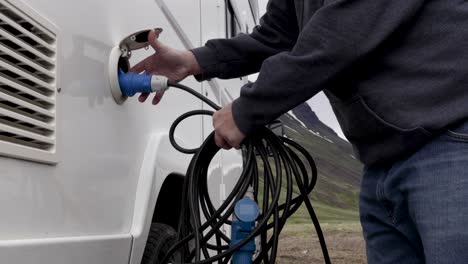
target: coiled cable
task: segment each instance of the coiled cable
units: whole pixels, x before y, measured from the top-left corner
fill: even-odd
[[[317,170],[313,159],[307,150],[289,138],[278,136],[265,127],[248,136],[241,145],[243,164],[243,170],[232,191],[221,205],[216,208],[210,198],[208,190],[208,168],[212,159],[220,149],[215,143],[213,131],[197,149],[187,149],[180,146],[174,139],[175,130],[180,123],[187,118],[197,115],[213,115],[214,111],[204,110],[195,110],[186,113],[177,118],[171,126],[169,134],[171,144],[181,153],[194,154],[187,171],[183,187],[182,202],[178,231],[178,241],[169,251],[161,263],[229,263],[233,253],[252,239],[260,239],[260,245],[254,257],[253,263],[275,263],[278,247],[279,236],[288,218],[292,215],[304,204],[314,225],[321,247],[325,263],[331,263],[323,233],[309,197],[315,186],[317,179]],[[259,204],[260,212],[255,230],[241,242],[232,247],[229,246],[231,240],[221,230],[222,225],[231,225],[230,217],[233,213],[236,202],[244,197],[249,187],[253,188],[255,201]],[[169,82],[169,86],[183,90],[197,97],[215,110],[222,108],[191,88],[181,84]]]

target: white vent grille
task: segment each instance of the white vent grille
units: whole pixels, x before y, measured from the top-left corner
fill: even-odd
[[[56,131],[56,71],[57,35],[36,20],[38,14],[27,14],[25,8],[18,8],[6,1],[0,0],[0,154],[37,161],[53,163],[55,159]]]

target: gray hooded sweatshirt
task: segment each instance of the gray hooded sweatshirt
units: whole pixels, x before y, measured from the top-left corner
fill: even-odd
[[[243,34],[229,40],[219,39],[207,41],[206,46],[192,50],[203,71],[198,80],[213,78],[233,78],[260,71],[258,80],[242,88],[240,97],[233,102],[233,114],[235,122],[243,133],[248,134],[278,117],[321,91],[325,92],[331,103],[344,134],[353,145],[357,157],[366,165],[385,164],[397,161],[410,155],[441,132],[447,126],[461,121],[468,116],[468,2],[450,0],[271,0],[259,26],[250,34]]]

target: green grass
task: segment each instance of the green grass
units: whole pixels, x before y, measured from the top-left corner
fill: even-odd
[[[318,201],[313,201],[312,205],[316,213],[318,218],[321,223],[327,223],[332,224],[354,222],[359,222],[359,216],[357,211],[352,209],[344,209],[338,208],[322,203]],[[311,224],[311,219],[305,205],[302,205],[288,220],[288,224]]]
[[[338,138],[330,138],[335,142],[333,143],[312,134],[294,119],[288,118],[283,118],[283,123],[295,130],[286,129],[286,134],[300,144],[311,154],[315,161],[318,171],[318,180],[315,188],[310,195],[314,209],[320,222],[333,225],[344,223],[358,223],[359,219],[358,208],[358,200],[359,186],[362,168],[361,163],[352,157],[352,148],[350,144]],[[310,217],[304,204],[297,212],[288,219],[288,223],[292,225],[306,225],[311,223]],[[286,190],[286,180],[283,178],[281,201],[284,201]],[[263,166],[259,162],[259,173],[262,174]],[[299,192],[297,187],[292,187],[296,196]]]
[[[360,223],[356,221],[348,221],[346,222],[337,223],[332,223],[322,222],[321,225],[322,231],[327,232],[332,231],[355,232],[361,232],[362,228]],[[305,237],[310,235],[310,233],[315,233],[315,227],[311,224],[287,224],[283,229],[284,233],[292,234],[298,237]]]
[[[320,174],[318,182],[316,187],[310,196],[314,210],[320,222],[327,223],[359,222],[359,216],[357,206],[357,190],[352,188],[344,188],[339,183],[327,182],[327,184],[332,184],[333,188],[321,189],[321,183],[326,178]],[[288,224],[310,224],[312,221],[304,203],[288,220]],[[281,204],[285,201],[286,193],[286,179],[282,179],[282,191],[279,200]],[[293,186],[293,197],[297,196],[300,193],[297,187]],[[262,204],[263,197],[262,188],[260,188],[259,199],[259,204]],[[340,204],[345,205],[345,208],[340,208],[332,201],[339,201]],[[261,176],[263,173],[263,166],[259,165],[259,172]],[[263,179],[260,177],[260,185],[263,185]],[[327,196],[323,194],[328,191]],[[325,197],[332,197],[329,199],[323,198]]]

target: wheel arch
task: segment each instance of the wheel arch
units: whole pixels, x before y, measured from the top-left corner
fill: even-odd
[[[166,219],[173,219],[177,212],[171,211],[169,218],[163,219],[161,214],[158,214],[165,203],[169,196],[167,192],[174,189],[181,180],[190,161],[191,156],[178,152],[172,147],[167,133],[156,133],[151,136],[146,149],[138,178],[132,224],[130,234],[133,238],[133,242],[131,248],[130,264],[140,264],[146,244],[150,227],[154,216],[159,221],[170,221]],[[180,142],[185,143],[180,139],[176,139]]]
[[[173,173],[167,176],[163,184],[159,193],[158,197],[153,214],[152,221],[154,223],[162,223],[170,226],[177,230],[178,225],[179,221],[179,214],[181,209],[181,205],[183,189],[183,184],[185,176],[181,174],[177,173]]]

